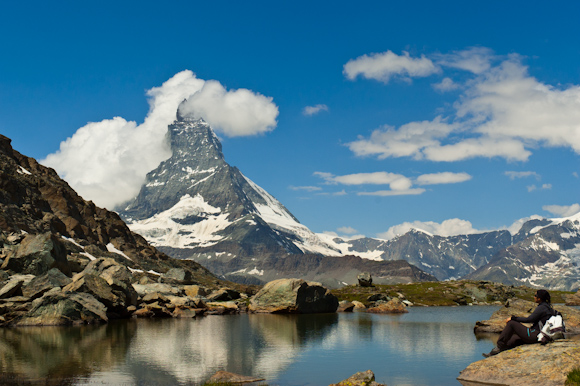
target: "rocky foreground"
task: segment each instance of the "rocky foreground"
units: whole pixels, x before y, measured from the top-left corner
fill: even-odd
[[[502,386],[528,386],[532,385],[553,386],[561,386],[565,384],[567,373],[580,366],[580,341],[561,340],[543,346],[539,344],[520,346],[514,349],[502,352],[495,356],[473,363],[460,373],[458,380],[465,386],[480,385],[484,384]]]

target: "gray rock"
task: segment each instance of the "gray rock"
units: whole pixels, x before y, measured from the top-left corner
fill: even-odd
[[[305,281],[300,279],[280,279],[268,283],[252,298],[249,310],[255,312],[284,313],[315,313],[336,312],[338,305],[338,299],[327,289],[318,283]]]
[[[109,258],[100,258],[90,262],[81,274],[92,273],[98,275],[106,281],[115,295],[121,299],[121,303],[126,307],[133,305],[137,305],[137,301],[138,295],[135,289],[131,283],[132,275],[126,266],[120,264],[113,259]]]
[[[166,295],[171,295],[180,296],[183,294],[183,290],[172,286],[168,284],[160,283],[153,283],[149,284],[132,284],[133,289],[134,288],[138,295],[142,297],[150,293],[158,293]]]
[[[207,296],[208,301],[214,302],[215,301],[230,301],[238,299],[240,299],[241,296],[239,292],[231,289],[224,288],[213,292]]]
[[[159,283],[178,284],[192,284],[192,277],[191,272],[187,271],[182,268],[173,268],[169,270],[159,278]]]
[[[13,324],[17,326],[67,325],[104,323],[108,321],[105,305],[97,301],[92,295],[85,293],[72,293],[66,294],[57,289],[53,289],[40,298],[35,300],[31,310],[25,315]]]
[[[372,285],[372,277],[370,273],[368,272],[362,272],[364,273],[360,273],[357,277],[358,281],[358,284],[362,287],[371,287]]]
[[[340,301],[339,304],[337,311],[338,312],[353,312],[354,308],[355,308],[355,304],[352,302],[344,300],[345,301]]]
[[[24,274],[42,275],[53,268],[57,268],[66,274],[70,275],[71,271],[66,256],[66,250],[57,237],[48,232],[36,235],[30,234],[25,237],[15,250],[10,252],[2,265],[2,269]]]
[[[535,385],[550,386],[560,386],[565,384],[568,372],[578,367],[580,360],[580,341],[560,340],[544,346],[537,344],[519,346],[513,349],[502,352],[497,355],[473,363],[461,372],[458,379],[462,385],[482,384],[521,386]]]
[[[54,288],[61,288],[71,283],[72,279],[63,274],[60,270],[53,268],[46,273],[33,279],[27,284],[22,287],[22,292],[23,296],[31,298],[33,300],[40,297],[48,291]]]
[[[385,302],[389,301],[389,297],[383,294],[374,294],[370,296],[366,299],[370,302],[374,302],[383,301]]]
[[[22,286],[30,282],[35,276],[33,275],[13,275],[6,281],[0,290],[0,299],[4,299],[13,297],[18,295],[22,295]]]
[[[375,376],[371,369],[363,372],[359,372],[348,378],[336,384],[332,384],[328,386],[385,386],[387,385],[377,383],[375,380]]]

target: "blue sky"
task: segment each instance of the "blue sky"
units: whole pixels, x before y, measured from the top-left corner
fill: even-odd
[[[86,198],[106,206],[131,194],[147,169],[167,155],[158,139],[178,100],[188,97],[188,112],[207,116],[221,139],[226,160],[282,202],[304,224],[316,232],[389,237],[409,227],[409,223],[435,233],[452,234],[510,227],[515,221],[534,215],[549,217],[570,215],[580,210],[580,32],[577,21],[580,3],[566,2],[548,6],[542,1],[486,2],[342,2],[182,2],[34,2],[2,4],[0,14],[0,133],[11,138],[17,150],[51,165]]]

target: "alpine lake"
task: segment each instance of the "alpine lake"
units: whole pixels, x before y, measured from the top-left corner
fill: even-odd
[[[0,328],[0,384],[79,385],[201,385],[219,370],[266,379],[260,384],[284,386],[324,386],[341,381],[360,371],[371,370],[375,373],[376,381],[391,386],[441,386],[460,385],[456,378],[462,370],[494,346],[497,335],[475,336],[473,329],[476,321],[488,319],[499,306],[442,306],[438,307],[411,307],[407,314],[372,314],[363,312],[303,315],[246,314],[198,317],[194,319],[136,319],[115,321],[100,326]]]

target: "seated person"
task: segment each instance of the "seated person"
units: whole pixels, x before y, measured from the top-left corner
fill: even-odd
[[[551,296],[547,290],[537,290],[534,296],[534,300],[538,305],[530,316],[526,317],[513,317],[506,319],[506,324],[499,337],[497,343],[497,347],[493,348],[489,353],[484,353],[483,356],[487,357],[495,355],[502,351],[508,350],[517,346],[524,344],[538,343],[538,336],[541,330],[540,322],[543,325],[553,314],[553,310],[551,306]],[[532,327],[526,327],[521,323],[532,323]]]

